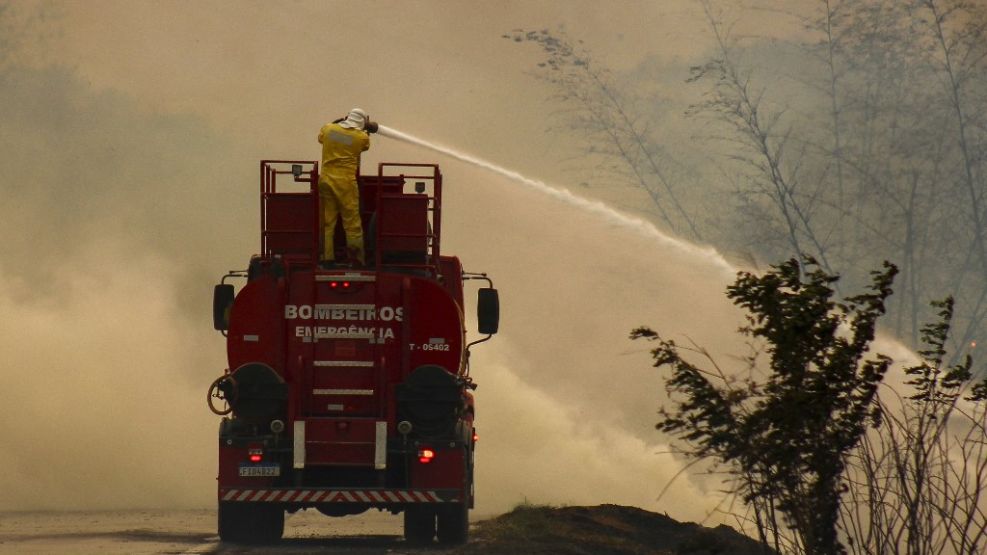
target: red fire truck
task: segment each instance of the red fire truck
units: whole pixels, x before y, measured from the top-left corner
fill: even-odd
[[[219,426],[218,531],[223,542],[273,542],[283,535],[285,513],[312,508],[330,516],[358,514],[371,508],[404,514],[404,537],[414,543],[462,543],[468,538],[468,512],[474,503],[473,474],[475,440],[473,382],[469,374],[469,349],[498,331],[499,297],[487,275],[464,272],[458,257],[441,254],[442,175],[437,164],[379,164],[377,174],[358,176],[367,255],[365,267],[341,261],[328,265],[319,263],[321,231],[316,162],[262,161],[260,165],[261,253],[252,257],[247,270],[229,272],[214,290],[214,326],[226,336],[229,367],[211,386],[207,397],[213,411],[224,416]],[[470,280],[486,281],[477,296],[477,339],[467,342],[463,285]],[[342,228],[336,230],[335,253],[346,253]],[[237,292],[233,284],[238,278],[245,281]]]

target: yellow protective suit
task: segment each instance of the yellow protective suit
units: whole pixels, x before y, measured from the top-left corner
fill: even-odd
[[[347,128],[335,123],[329,123],[321,128],[318,139],[322,146],[322,160],[318,187],[323,216],[322,221],[324,237],[323,261],[334,261],[334,251],[333,240],[337,217],[341,216],[345,232],[348,251],[361,265],[365,263],[363,233],[359,208],[359,194],[356,176],[359,168],[361,153],[369,149],[369,135],[365,130]]]

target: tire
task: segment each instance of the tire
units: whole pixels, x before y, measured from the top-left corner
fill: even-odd
[[[463,544],[468,541],[469,527],[469,516],[468,503],[461,503],[449,504],[440,506],[437,513],[437,534],[439,542],[445,544]]]
[[[410,507],[404,510],[404,535],[407,542],[418,545],[431,543],[436,534],[436,515],[435,510],[429,507]]]
[[[284,512],[280,507],[264,504],[246,503],[220,502],[218,509],[218,531],[221,541],[235,543],[253,544],[272,543],[281,539],[284,529]]]

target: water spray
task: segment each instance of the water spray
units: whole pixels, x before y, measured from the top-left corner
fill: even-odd
[[[553,186],[539,180],[533,179],[488,161],[440,144],[434,143],[380,124],[377,132],[382,136],[420,146],[495,173],[573,206],[602,217],[607,221],[619,227],[631,230],[639,234],[682,251],[707,257],[723,269],[731,274],[737,271],[712,247],[697,245],[669,235],[661,231],[650,222],[625,214],[598,200],[592,200],[579,196],[564,188]]]

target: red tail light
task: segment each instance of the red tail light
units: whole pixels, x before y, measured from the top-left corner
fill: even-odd
[[[431,462],[435,456],[435,452],[431,449],[425,449],[418,450],[418,459],[421,464],[427,464]]]
[[[260,463],[263,459],[263,450],[258,448],[252,448],[248,450],[248,458],[251,463]]]

